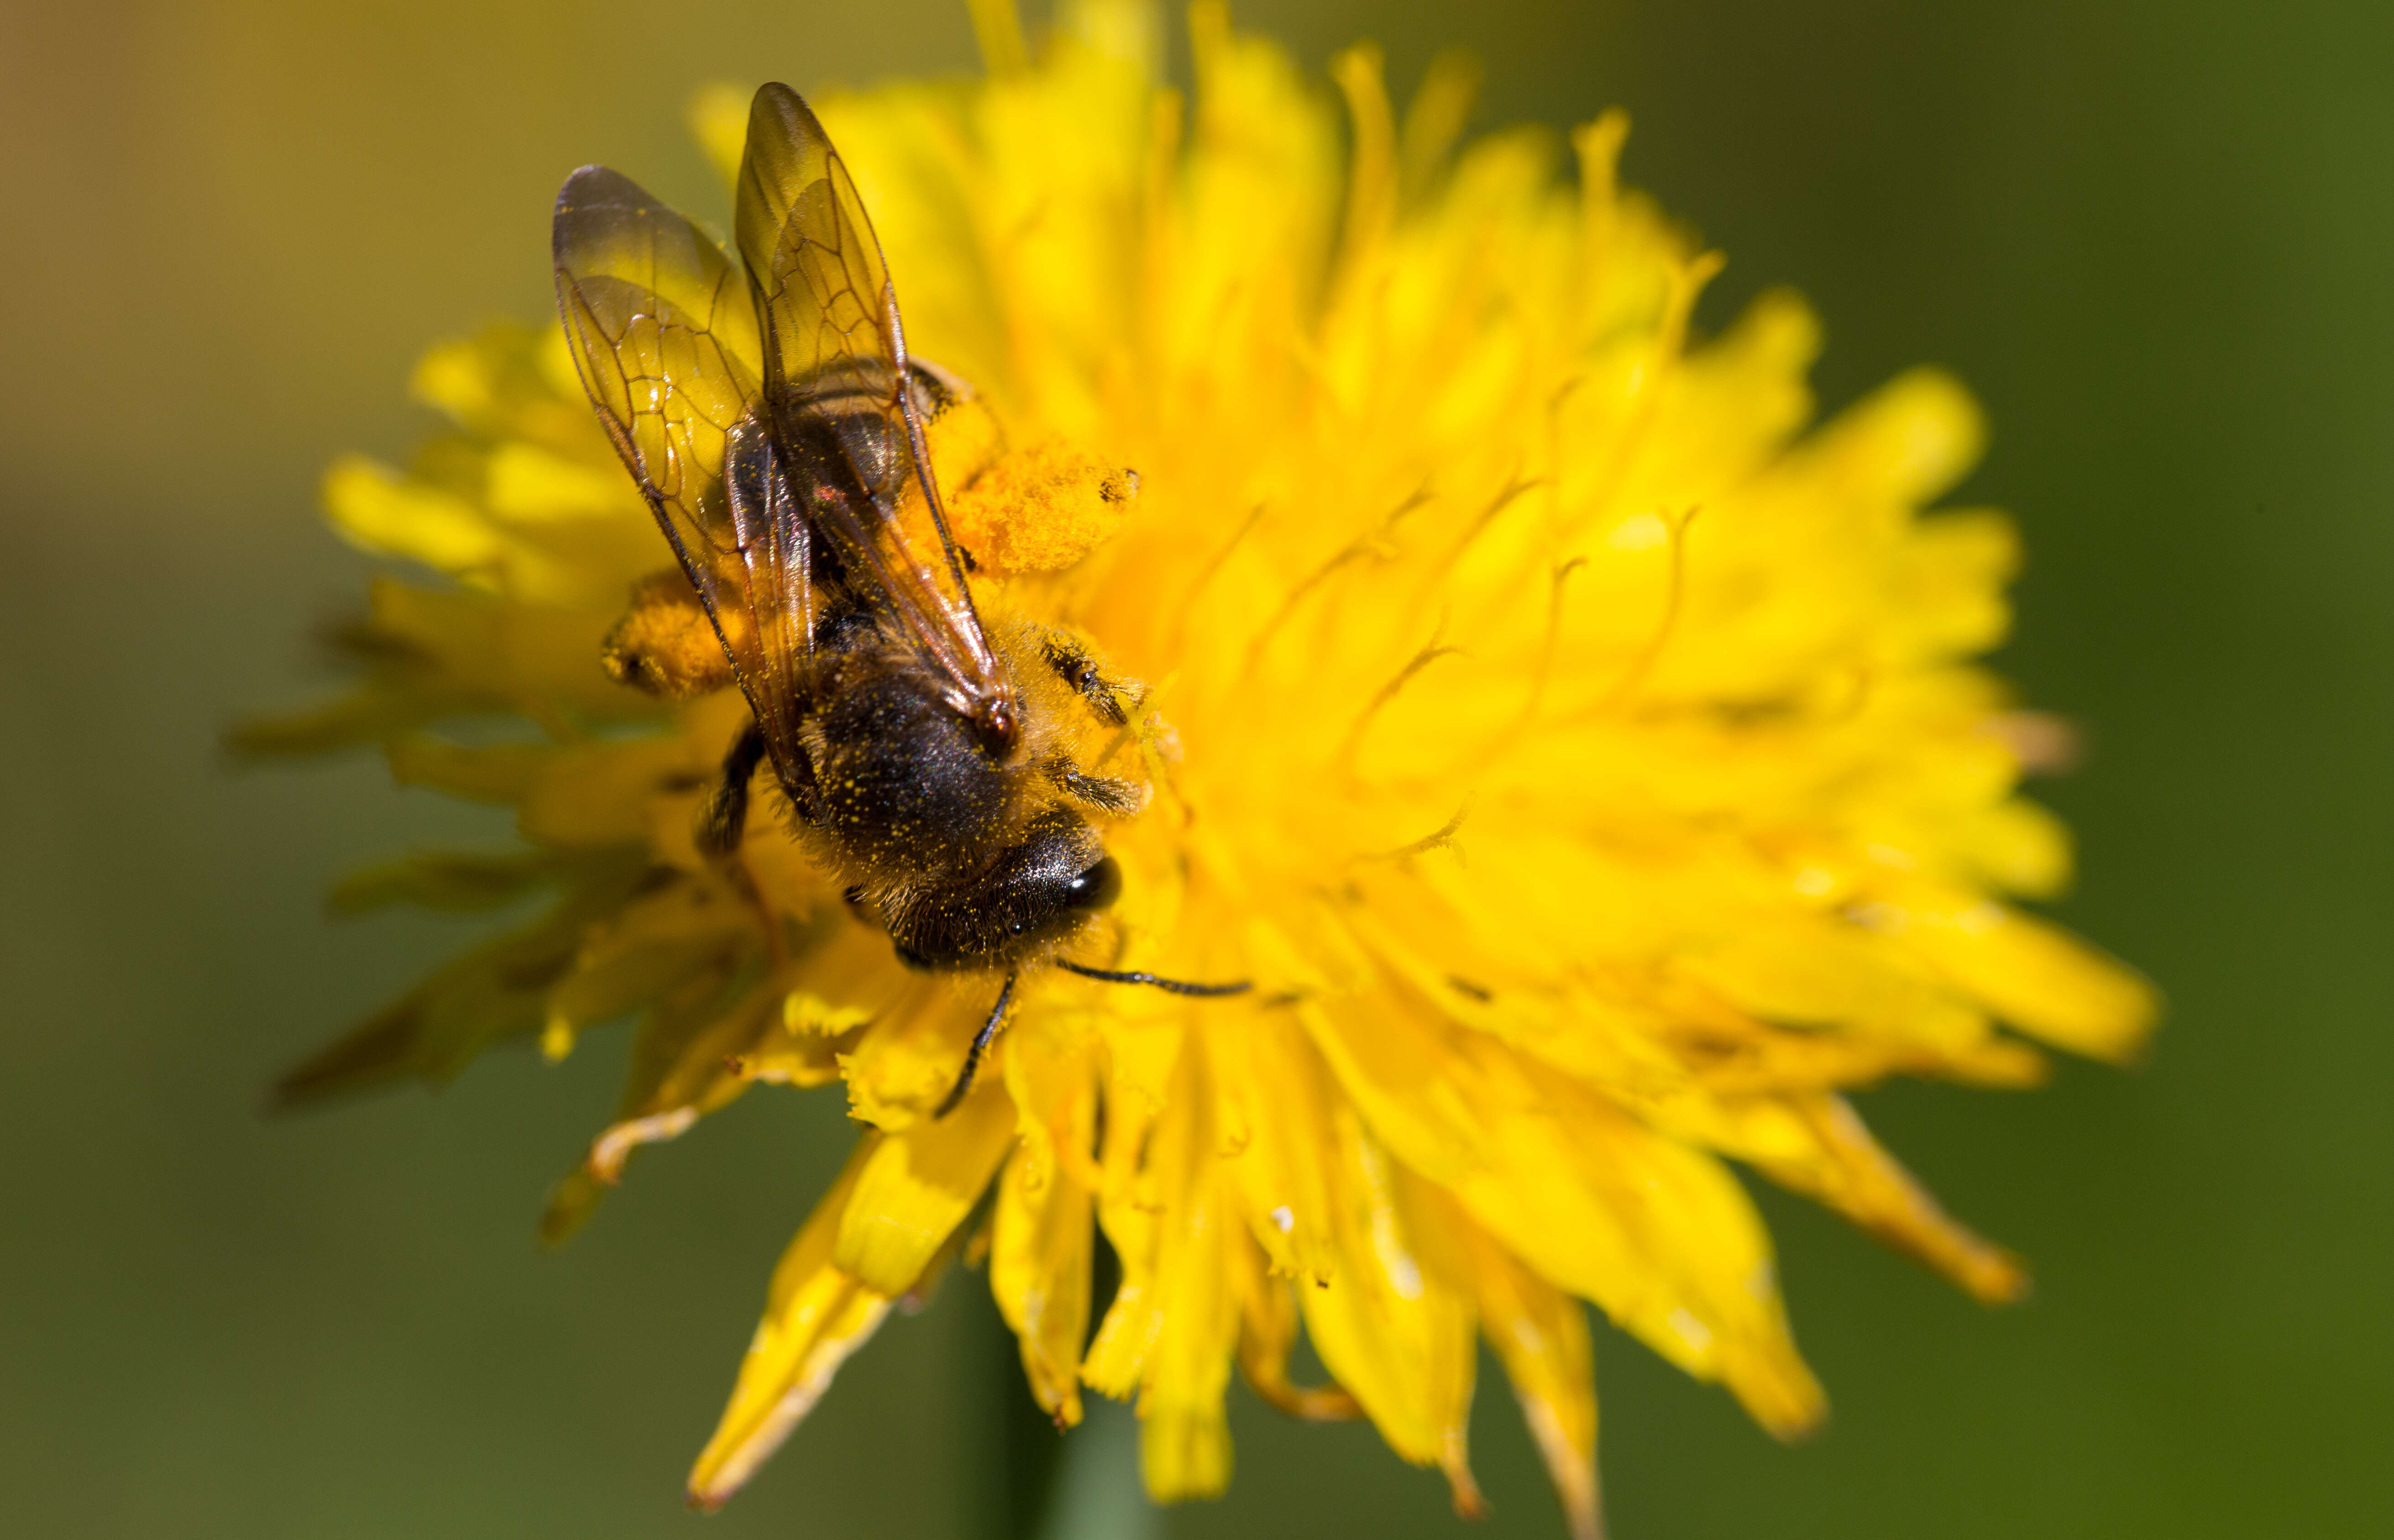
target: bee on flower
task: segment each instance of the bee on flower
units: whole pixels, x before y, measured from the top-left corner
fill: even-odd
[[[517,809],[520,849],[418,859],[350,879],[344,899],[473,906],[546,891],[540,917],[470,952],[284,1080],[287,1100],[459,1070],[512,1038],[561,1059],[584,1032],[631,1017],[639,1039],[621,1109],[552,1200],[546,1232],[570,1233],[641,1145],[674,1139],[756,1085],[845,1088],[856,1150],[785,1255],[691,1494],[712,1507],[748,1479],[900,1301],[961,1257],[981,1259],[1038,1402],[1070,1427],[1089,1392],[1136,1402],[1148,1490],[1162,1501],[1218,1493],[1230,1477],[1230,1376],[1298,1417],[1361,1416],[1477,1509],[1466,1436],[1480,1338],[1494,1349],[1579,1535],[1599,1529],[1588,1304],[1786,1437],[1824,1412],[1780,1305],[1769,1238],[1730,1163],[1814,1198],[1991,1302],[2024,1287],[2019,1263],[1948,1218],[1862,1126],[1845,1093],[1901,1073],[2018,1086],[2042,1075],[2044,1046],[2114,1060],[2137,1051],[2154,1010],[2142,981],[2017,907],[2067,879],[2067,835],[2017,789],[2056,736],[1972,661],[2002,637],[2014,536],[1997,513],[1927,510],[1972,463],[1981,429],[1958,386],[1921,372],[1810,428],[1812,319],[1782,294],[1700,341],[1690,314],[1717,261],[1614,177],[1626,124],[1611,114],[1573,133],[1567,171],[1539,134],[1460,141],[1469,72],[1441,63],[1400,116],[1367,47],[1335,60],[1336,105],[1212,4],[1192,11],[1193,97],[1161,85],[1136,7],[1085,0],[1034,60],[992,7],[988,79],[800,99],[783,86],[703,99],[698,130],[738,193],[734,252],[612,172],[577,172],[557,214],[561,329],[499,329],[428,355],[415,387],[455,425],[411,473],[345,460],[327,478],[334,523],[357,544],[444,575],[376,582],[345,700],[243,731],[258,753],[380,744],[401,779]],[[495,713],[532,724],[536,739],[477,744],[453,728]],[[1300,1332],[1335,1383],[1292,1383]],[[1100,1244],[1120,1262],[1111,1296],[1093,1293]]]

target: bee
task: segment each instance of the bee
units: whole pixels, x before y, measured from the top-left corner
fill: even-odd
[[[738,265],[695,225],[613,170],[587,165],[566,180],[551,226],[555,284],[569,348],[597,415],[651,508],[680,567],[643,585],[607,649],[611,673],[658,692],[687,694],[736,682],[751,711],[700,819],[700,845],[719,857],[739,848],[756,772],[767,768],[788,802],[797,837],[843,882],[850,908],[886,930],[901,963],[923,971],[1003,974],[1003,984],[937,1116],[962,1100],[1025,967],[1049,963],[1089,978],[1200,995],[1236,994],[1248,983],[1204,984],[1087,967],[1059,955],[1120,893],[1120,871],[1088,816],[1136,812],[1146,788],[1088,772],[1072,759],[1063,713],[1078,709],[1118,730],[1127,696],[1078,640],[1002,613],[984,620],[948,522],[927,445],[926,426],[971,399],[963,380],[908,352],[894,288],[857,189],[816,117],[794,90],[769,83],[755,95],[735,199]],[[677,632],[715,647],[655,645]]]

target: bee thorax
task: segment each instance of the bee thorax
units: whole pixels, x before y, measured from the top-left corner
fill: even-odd
[[[844,661],[836,688],[825,691],[816,720],[822,744],[814,768],[822,825],[851,862],[866,869],[949,870],[975,865],[1001,830],[1014,796],[1011,774],[983,748],[971,726],[945,706],[914,672],[864,657]]]

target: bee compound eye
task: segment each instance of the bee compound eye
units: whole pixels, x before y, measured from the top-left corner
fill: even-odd
[[[1073,878],[1066,887],[1066,902],[1072,908],[1087,911],[1100,910],[1111,906],[1120,895],[1122,883],[1120,868],[1111,856],[1106,856]]]

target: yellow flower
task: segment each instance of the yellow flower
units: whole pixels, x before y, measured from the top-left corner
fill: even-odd
[[[609,681],[599,639],[665,549],[591,416],[557,333],[502,329],[432,352],[414,388],[455,423],[406,473],[346,460],[327,479],[332,520],[351,540],[455,581],[379,580],[353,639],[363,682],[347,700],[244,734],[260,752],[381,743],[399,779],[517,809],[520,851],[420,859],[349,880],[340,902],[491,906],[546,885],[551,908],[458,961],[289,1078],[293,1099],[405,1076],[446,1077],[497,1040],[530,1036],[559,1058],[585,1028],[631,1014],[640,1034],[623,1109],[554,1200],[548,1233],[569,1231],[639,1143],[675,1137],[757,1082],[845,1086],[860,1142],[773,1276],[766,1313],[691,1490],[709,1505],[735,1490],[890,1310],[959,1255],[985,1265],[1038,1400],[1069,1425],[1085,1389],[1138,1402],[1149,1491],[1164,1500],[1218,1492],[1231,1468],[1223,1402],[1233,1362],[1259,1394],[1300,1415],[1366,1415],[1404,1459],[1444,1468],[1464,1507],[1476,1335],[1494,1347],[1580,1534],[1598,1527],[1591,1347],[1580,1300],[1790,1437],[1824,1407],[1783,1320],[1769,1241],[1729,1162],[1820,1200],[1991,1302],[2021,1290],[2019,1264],[1951,1220],[1871,1138],[1842,1093],[1900,1073],[2016,1086],[2042,1074],[2039,1043],[2111,1060],[2137,1050],[2153,1010],[2144,983],[2011,904],[2066,880],[2066,835],[2015,790],[2040,734],[1972,659],[2002,636],[2014,534],[1993,511],[1924,512],[1978,454],[1980,422],[1954,382],[1919,372],[1808,431],[1815,322],[1794,297],[1768,296],[1717,338],[1691,337],[1690,309],[1717,261],[1614,178],[1626,125],[1611,114],[1572,135],[1572,178],[1541,132],[1456,144],[1469,72],[1442,63],[1399,121],[1366,47],[1333,66],[1342,107],[1209,4],[1193,12],[1194,100],[1160,86],[1137,7],[1090,0],[1033,63],[1001,8],[982,7],[993,77],[821,99],[886,248],[914,349],[976,383],[1001,437],[939,447],[987,604],[1084,633],[1147,689],[1137,744],[1156,795],[1107,836],[1126,884],[1108,928],[1119,967],[1256,981],[1246,997],[1198,1001],[1034,970],[976,1094],[936,1120],[991,988],[907,972],[769,818],[729,866],[694,849],[692,816],[745,708],[730,692],[670,709]],[[702,101],[699,131],[728,171],[738,154],[739,97]],[[1070,497],[1097,466],[1136,467],[1137,499]],[[1287,1358],[1302,1330],[1336,1386],[1293,1386]],[[1120,1288],[1092,1299],[1093,1225],[1120,1257]],[[967,451],[997,463],[977,491],[957,484]],[[516,737],[455,728],[493,715],[528,724]]]

